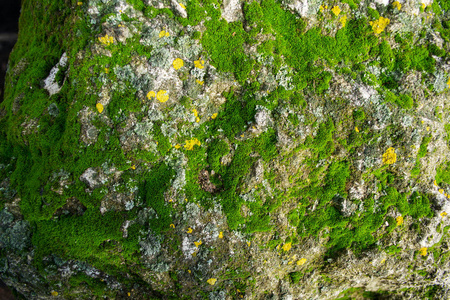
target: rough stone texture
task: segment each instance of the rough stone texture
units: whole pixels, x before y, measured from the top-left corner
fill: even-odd
[[[223,1],[27,0],[23,2],[20,38],[11,57],[5,88],[5,100],[0,106],[0,279],[26,299],[344,299],[446,299],[450,297],[449,225],[450,221],[450,102],[449,9],[445,1],[303,1]]]

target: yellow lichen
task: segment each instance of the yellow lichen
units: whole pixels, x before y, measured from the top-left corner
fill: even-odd
[[[183,67],[184,63],[182,59],[178,58],[176,58],[173,62],[173,66],[175,69],[176,70],[181,69],[179,68]]]
[[[194,242],[195,246],[198,247],[202,244],[202,241],[197,241],[199,242]]]
[[[339,7],[340,6],[335,6],[330,10],[335,14],[333,15],[338,16],[340,14],[341,10]]]
[[[202,61],[201,57],[199,60],[194,61],[194,64],[196,68],[203,69],[204,67],[204,63],[205,63],[203,59]]]
[[[425,9],[426,5],[425,3],[421,3],[421,8],[424,9]]]
[[[204,83],[204,81],[199,81],[201,80],[196,79],[196,82],[201,85],[205,84]]]
[[[301,266],[305,264],[307,260],[306,258],[303,258],[299,260],[298,259],[297,264],[299,266]]]
[[[341,20],[339,20],[343,27],[345,27],[347,20],[347,16],[344,16],[339,19]]]
[[[436,181],[435,179],[434,182],[433,182],[435,186],[439,186],[438,185]]]
[[[223,232],[219,232],[219,236],[217,237],[222,238],[223,238]]]
[[[170,224],[171,229],[172,228],[175,228],[175,225],[174,224]]]
[[[401,5],[398,1],[394,1],[392,4],[392,6],[398,9],[399,10],[401,10]]]
[[[129,298],[131,295],[131,293],[129,292],[127,294]]]
[[[450,88],[450,77],[447,82],[448,87]]]
[[[167,31],[163,30],[159,33],[159,38],[161,38],[165,36],[165,37],[169,37],[170,35],[171,34]]]
[[[437,190],[439,191],[439,193],[443,194],[444,192],[444,190],[442,189]]]
[[[58,292],[57,292],[53,290],[51,291],[51,295],[56,297],[57,295],[58,297]]]
[[[403,217],[402,216],[398,216],[396,219],[397,226],[399,226],[403,224]]]
[[[207,281],[210,285],[214,285],[216,283],[217,279],[213,278],[208,279]]]
[[[285,243],[282,248],[284,251],[289,251],[291,249],[292,245],[292,244],[290,241],[289,243]]]
[[[390,22],[391,21],[387,18],[381,17],[379,19],[373,22],[369,22],[370,26],[371,25],[374,32],[377,35],[384,31],[387,26]]]
[[[447,214],[445,211],[444,211],[439,215],[443,218],[448,215]]]
[[[430,131],[430,126],[427,126],[426,129],[428,131]]]
[[[185,141],[185,145],[184,147],[188,150],[193,150],[194,146],[196,145],[200,146],[201,145],[200,141],[196,138],[192,138],[194,139],[188,140]]]
[[[109,73],[109,69],[107,68],[105,68],[105,73],[108,74]]]
[[[180,6],[184,9],[186,9],[186,7],[183,3],[179,3]]]
[[[355,130],[358,134],[359,132],[359,131],[358,127],[355,127]]]
[[[133,165],[132,164],[131,169],[135,170],[137,168],[135,167],[137,166]]]
[[[161,102],[162,103],[166,102],[169,98],[169,96],[165,94],[168,93],[164,90],[160,90],[156,95],[157,100]]]
[[[247,244],[249,248],[251,246],[251,242],[248,241]]]
[[[215,119],[217,117],[218,113],[214,113],[211,117],[211,119]]]
[[[77,5],[81,6],[83,3],[84,2],[77,2]]]
[[[113,43],[114,43],[114,39],[113,37],[108,35],[107,33],[104,37],[100,37],[98,38],[101,43],[107,46],[108,46]]]
[[[392,147],[391,147],[386,150],[387,151],[383,154],[382,159],[384,164],[392,164],[396,162],[396,156],[395,149]]]
[[[150,100],[156,96],[156,93],[153,91],[149,91],[147,94],[147,98]]]
[[[103,105],[101,103],[97,103],[96,106],[97,109],[99,113],[102,113],[104,109]]]
[[[427,256],[427,247],[422,247],[419,251],[420,255],[425,256]]]
[[[192,228],[188,228],[187,233],[192,233],[193,231],[193,229]]]
[[[195,109],[192,110],[192,111],[195,117],[198,117],[198,111]]]
[[[180,144],[176,144],[174,147],[177,149],[178,149],[182,146]]]

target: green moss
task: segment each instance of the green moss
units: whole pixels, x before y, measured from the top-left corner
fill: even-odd
[[[427,135],[422,138],[422,140],[417,156],[418,160],[419,159],[423,157],[427,154],[428,150],[427,148],[432,138],[432,136],[431,135]]]
[[[304,274],[301,272],[291,272],[290,274],[289,272],[289,277],[291,282],[294,284],[298,284],[299,282],[302,278]]]
[[[450,164],[448,163],[442,163],[436,170],[436,175],[435,179],[437,184],[440,185],[441,183],[450,184]]]

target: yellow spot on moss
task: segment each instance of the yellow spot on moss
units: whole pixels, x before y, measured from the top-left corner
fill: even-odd
[[[211,117],[211,119],[215,119],[217,117],[218,113],[214,113]]]
[[[355,127],[355,130],[358,134],[359,132],[359,131],[358,127]]]
[[[173,202],[173,199],[169,199],[169,202]]]
[[[301,266],[305,264],[307,260],[306,258],[303,258],[299,260],[298,259],[297,264],[299,266]]]
[[[150,101],[151,99],[152,98],[156,97],[156,93],[154,91],[150,91],[147,93],[147,97]]]
[[[433,182],[435,186],[439,186],[438,185],[436,181],[435,179],[434,182]]]
[[[430,131],[430,126],[427,126],[426,129],[428,131]]]
[[[168,93],[164,90],[160,90],[156,95],[157,100],[161,102],[162,103],[166,102],[169,98],[169,96],[165,94]]]
[[[199,117],[196,117],[196,122],[199,123],[200,119]]]
[[[131,169],[135,170],[137,168],[135,167],[137,166],[133,165],[132,164]]]
[[[218,237],[221,238],[223,238],[223,232],[220,232]]]
[[[96,106],[97,109],[99,113],[102,113],[104,109],[103,105],[101,103],[97,103]]]
[[[384,264],[386,260],[384,258],[380,263],[380,264]]]
[[[216,283],[217,279],[213,278],[208,279],[207,281],[210,285],[214,285]]]
[[[448,87],[450,88],[450,77],[447,82]]]
[[[200,141],[196,138],[192,138],[194,139],[188,140],[185,141],[185,145],[184,147],[188,150],[193,150],[194,146],[196,145],[200,146],[201,145]]]
[[[174,224],[170,224],[171,229],[172,228],[175,228],[175,225]]]
[[[339,7],[340,6],[334,6],[331,11],[333,12],[335,16],[338,16],[340,14],[341,10]]]
[[[198,111],[195,109],[192,110],[192,111],[195,117],[198,117]]]
[[[394,1],[392,4],[392,6],[396,8],[400,11],[401,9],[401,5],[398,1]]]
[[[325,8],[322,4],[319,8],[319,9],[323,14],[323,12],[325,9]]]
[[[173,66],[175,69],[176,70],[181,69],[179,68],[183,67],[184,63],[182,59],[178,58],[176,58],[173,62]]]
[[[343,27],[345,27],[347,20],[347,16],[344,16],[339,19],[339,20]]]
[[[77,5],[81,6],[83,3],[84,2],[77,2]]]
[[[107,68],[105,68],[105,73],[108,74],[109,73],[109,69]]]
[[[443,194],[444,192],[444,190],[443,189],[439,189],[439,193]]]
[[[291,249],[292,245],[292,244],[290,241],[289,243],[285,243],[282,248],[284,251],[289,251]]]
[[[57,292],[53,290],[51,291],[51,295],[56,297],[57,295],[58,297],[58,292]]]
[[[179,3],[180,6],[184,9],[186,9],[186,7],[183,3]]]
[[[427,247],[422,247],[419,251],[420,255],[425,256],[427,256]]]
[[[194,61],[194,64],[196,68],[203,69],[204,67],[204,60],[202,60],[201,58],[198,60]]]
[[[108,35],[107,33],[104,37],[100,37],[98,38],[101,43],[107,46],[108,46],[113,43],[114,43],[114,39],[113,37]]]
[[[403,224],[403,217],[402,216],[398,216],[396,219],[397,226],[399,226]]]
[[[165,36],[165,37],[169,37],[170,35],[171,34],[167,31],[163,30],[159,33],[159,38],[161,38]]]
[[[377,35],[384,31],[387,26],[390,22],[391,21],[387,18],[381,17],[379,19],[373,22],[369,22],[370,26],[371,25],[374,32]]]
[[[204,81],[199,81],[201,80],[196,79],[196,81],[199,85],[203,85],[204,83]]]
[[[176,144],[174,147],[177,149],[178,149],[182,146],[180,144]]]
[[[127,294],[129,298],[131,295],[131,293],[129,292]]]
[[[392,164],[396,162],[396,156],[395,149],[392,147],[391,147],[386,150],[387,151],[383,154],[382,159],[384,164]]]
[[[193,229],[192,228],[188,228],[187,233],[192,233],[193,231]]]
[[[249,248],[251,246],[251,242],[248,241],[247,244]]]
[[[188,273],[191,274],[191,270],[188,270]]]
[[[448,215],[447,214],[445,211],[444,211],[439,215],[443,218]]]
[[[425,9],[426,5],[425,3],[421,3],[421,8],[424,9]]]
[[[195,246],[198,247],[202,244],[202,241],[197,241],[199,242],[194,242]]]

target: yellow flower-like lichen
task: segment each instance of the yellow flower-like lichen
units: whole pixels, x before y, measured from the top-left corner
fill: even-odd
[[[84,2],[77,2],[77,5],[81,6],[83,3]]]
[[[178,149],[182,146],[180,144],[176,144],[174,147],[177,149]]]
[[[301,266],[305,264],[307,260],[306,258],[303,258],[299,260],[298,259],[297,264],[299,266]]]
[[[157,100],[161,102],[162,103],[166,102],[169,98],[169,96],[165,94],[168,93],[164,90],[160,90],[156,95]]]
[[[283,250],[287,252],[288,251],[291,249],[292,245],[292,244],[290,241],[289,243],[285,243],[282,248]]]
[[[396,219],[397,226],[399,226],[403,224],[403,217],[402,216],[398,216]]]
[[[171,229],[172,228],[175,228],[175,225],[174,224],[170,224]]]
[[[156,93],[154,91],[150,91],[147,93],[147,97],[150,101],[151,99],[152,98],[156,97]]]
[[[335,6],[330,10],[335,14],[333,15],[338,16],[340,14],[341,10],[339,7],[340,6]]]
[[[220,232],[218,237],[221,238],[223,238],[223,232]]]
[[[193,229],[192,228],[188,228],[187,233],[192,233],[193,231]]]
[[[133,164],[130,168],[134,170],[136,169],[136,166],[134,165]]]
[[[382,159],[384,164],[392,164],[396,162],[396,156],[395,149],[392,147],[391,147],[386,150],[387,151],[383,154]]]
[[[208,279],[207,281],[210,285],[214,285],[216,283],[217,279],[213,278]]]
[[[323,13],[324,10],[328,8],[328,6],[327,5],[323,6],[325,5],[321,5],[319,8],[322,13]]]
[[[401,5],[398,1],[394,1],[392,4],[392,6],[398,9],[399,10],[401,10]]]
[[[183,67],[184,63],[182,59],[178,58],[176,58],[173,62],[173,66],[175,69],[176,70],[181,69],[179,68]]]
[[[426,6],[426,4],[425,3],[421,3],[421,8],[424,10]]]
[[[425,256],[427,255],[427,247],[422,247],[419,251],[420,255]]]
[[[159,33],[159,38],[165,37],[169,37],[170,35],[171,34],[167,31],[163,30]]]
[[[97,103],[96,106],[97,109],[99,113],[102,113],[104,109],[103,105],[101,103]]]
[[[193,112],[195,117],[198,117],[198,111],[195,109],[193,109],[192,112]]]
[[[195,246],[198,247],[202,244],[202,241],[197,241],[199,242],[194,242]]]
[[[347,20],[347,16],[344,16],[339,19],[341,20],[339,20],[343,27],[345,27]]]
[[[447,214],[445,211],[443,212],[439,215],[443,218],[448,215]]]
[[[447,82],[448,87],[450,88],[450,76]]]
[[[98,38],[101,43],[107,46],[108,46],[113,43],[114,43],[114,39],[113,37],[108,35],[107,33],[104,37],[100,37]]]
[[[384,31],[387,26],[390,22],[391,21],[387,18],[381,17],[379,19],[373,22],[369,22],[370,26],[371,25],[374,32],[377,35]]]
[[[196,138],[194,138],[190,140],[186,140],[185,145],[184,147],[188,150],[193,150],[194,146],[196,145],[200,146],[201,145],[200,141]]]
[[[215,119],[217,117],[218,113],[214,113],[211,117],[211,119]]]
[[[358,127],[355,127],[355,130],[358,134],[359,132],[359,131]]]
[[[247,244],[249,248],[251,246],[251,242],[248,241]]]
[[[179,3],[180,6],[184,9],[186,9],[186,7],[183,3]]]
[[[57,292],[53,290],[51,291],[51,295],[56,297],[57,295],[58,297],[58,292]]]
[[[444,192],[444,190],[442,189],[437,190],[439,191],[439,193],[443,194]]]
[[[196,68],[203,69],[204,67],[204,63],[205,63],[203,59],[202,61],[201,57],[199,60],[194,61],[194,64]]]
[[[201,80],[196,79],[196,82],[201,85],[205,84],[204,83],[204,81],[199,81]]]

